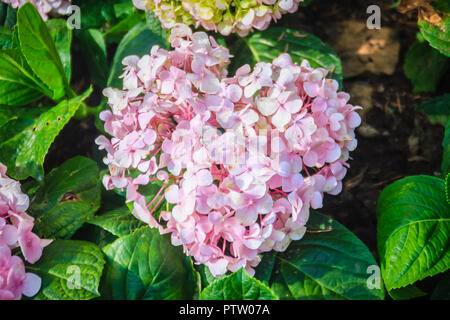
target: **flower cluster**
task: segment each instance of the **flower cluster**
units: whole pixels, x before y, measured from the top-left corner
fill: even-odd
[[[263,30],[267,28],[272,20],[280,19],[283,14],[297,11],[299,4],[304,0],[199,0],[132,0],[136,7],[143,10],[152,10],[160,19],[163,27],[171,29],[176,23],[192,24],[201,25],[207,30],[214,30],[219,32],[224,35],[228,35],[233,32],[237,32],[239,35],[244,36],[254,29]]]
[[[20,183],[10,178],[6,174],[6,167],[0,163],[0,300],[5,300],[20,299],[22,294],[30,297],[36,294],[40,288],[41,282],[40,278],[36,275],[31,273],[26,273],[24,263],[20,257],[13,255],[11,251],[19,247],[25,259],[30,263],[34,263],[40,259],[43,247],[49,244],[52,241],[42,240],[36,235],[32,231],[34,219],[24,212],[28,209],[29,201],[28,196],[22,193]]]
[[[134,201],[133,215],[164,233],[171,233],[173,245],[183,245],[186,253],[194,258],[197,263],[206,264],[215,277],[244,267],[251,275],[260,261],[259,254],[271,250],[284,251],[292,240],[300,240],[305,233],[310,208],[321,208],[324,193],[339,194],[348,166],[349,152],[355,149],[357,142],[354,131],[361,121],[355,107],[348,103],[350,95],[338,91],[338,83],[334,80],[326,78],[327,71],[321,68],[313,69],[305,59],[300,65],[293,63],[288,54],[282,54],[271,63],[257,63],[252,72],[248,65],[241,67],[233,77],[227,77],[226,67],[230,57],[228,50],[218,45],[213,38],[202,32],[192,33],[186,25],[176,24],[169,39],[174,50],[167,51],[154,45],[150,54],[142,57],[130,56],[124,59],[123,90],[110,88],[103,90],[112,110],[103,111],[100,116],[111,139],[101,135],[95,142],[108,153],[104,160],[111,173],[104,176],[103,183],[107,189],[120,188],[126,189],[127,201]],[[146,186],[158,183],[162,186],[151,200],[140,190]],[[161,202],[166,199],[167,209],[161,212]]]
[[[71,5],[71,0],[0,0],[3,2],[10,5],[14,8],[19,7],[30,1],[37,9],[40,14],[44,20],[48,20],[48,15],[55,13],[61,15],[66,15],[70,13],[69,8]]]

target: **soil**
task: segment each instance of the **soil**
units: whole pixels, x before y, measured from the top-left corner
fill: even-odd
[[[424,93],[414,94],[410,82],[405,76],[402,68],[406,51],[415,39],[417,31],[417,12],[401,14],[389,6],[395,1],[361,0],[314,0],[308,7],[302,8],[295,14],[284,16],[278,24],[290,28],[310,32],[329,44],[334,43],[333,25],[339,21],[350,20],[365,23],[368,17],[366,10],[369,5],[375,4],[381,7],[381,28],[391,28],[396,32],[395,40],[400,44],[399,51],[384,59],[399,59],[391,74],[377,74],[367,71],[344,80],[344,89],[349,91],[355,101],[350,101],[354,104],[368,105],[363,114],[363,129],[358,132],[358,147],[352,154],[351,167],[345,180],[343,192],[337,196],[327,196],[321,212],[332,216],[356,234],[370,249],[377,258],[376,232],[377,228],[376,213],[377,200],[383,188],[398,179],[410,175],[424,174],[433,175],[438,173],[442,157],[441,143],[444,131],[443,126],[431,124],[422,112],[415,110],[415,106],[431,97],[440,95],[450,88],[450,75],[446,75],[435,94]],[[74,155],[96,156],[94,140],[99,133],[95,127],[93,117],[82,121],[72,120],[57,138],[46,161],[46,168],[53,168]],[[74,70],[74,87],[85,88],[90,80],[83,78],[83,71],[86,67],[81,59],[74,55],[74,63],[81,66]],[[101,88],[96,88],[94,96],[89,103],[94,106],[100,100]]]

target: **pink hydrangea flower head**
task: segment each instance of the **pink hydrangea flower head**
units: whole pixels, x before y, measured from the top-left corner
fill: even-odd
[[[186,25],[176,24],[170,38],[173,50],[168,51],[154,46],[148,56],[124,58],[123,89],[104,89],[111,108],[100,115],[111,138],[100,136],[95,142],[108,153],[103,161],[109,166],[109,174],[104,176],[103,183],[107,189],[126,189],[128,201],[134,201],[133,215],[164,233],[170,233],[173,245],[182,245],[186,254],[192,256],[197,263],[205,264],[215,276],[244,267],[251,275],[261,260],[259,254],[270,250],[284,251],[292,241],[301,239],[305,233],[310,210],[322,207],[324,194],[339,194],[348,166],[349,154],[357,145],[354,130],[361,122],[356,108],[348,103],[349,95],[339,91],[337,81],[327,78],[327,70],[312,67],[305,59],[300,65],[293,62],[288,54],[283,54],[270,63],[257,63],[252,71],[248,65],[239,68],[234,76],[228,77],[226,68],[230,57],[228,51],[202,32],[193,33]],[[149,183],[158,183],[161,187],[149,202],[140,190]],[[160,211],[160,203],[167,201],[166,210]]]

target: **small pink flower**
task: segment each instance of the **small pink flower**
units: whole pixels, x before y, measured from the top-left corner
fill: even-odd
[[[26,261],[32,264],[40,259],[44,247],[52,242],[49,240],[43,240],[33,233],[32,229],[34,225],[33,218],[25,213],[29,203],[28,196],[21,191],[20,183],[10,178],[6,174],[6,166],[0,163],[0,300],[18,300],[24,295],[30,297],[35,295],[39,290],[41,285],[41,281],[39,277],[30,273],[25,273],[25,267],[22,259],[18,256],[11,256],[11,249],[19,247]]]

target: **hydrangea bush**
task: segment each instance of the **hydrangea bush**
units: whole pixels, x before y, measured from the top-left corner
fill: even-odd
[[[251,30],[265,28],[270,20],[298,7],[302,1],[165,1],[97,0],[47,1],[0,2],[0,299],[71,300],[108,299],[182,300],[289,299],[384,299],[386,290],[392,299],[407,299],[425,295],[427,278],[433,276],[433,292],[426,291],[433,299],[448,296],[450,185],[450,123],[446,118],[450,95],[445,94],[422,103],[420,108],[446,127],[441,175],[408,177],[392,183],[382,192],[376,208],[379,264],[367,246],[351,231],[327,214],[331,210],[326,198],[340,193],[356,146],[355,129],[360,125],[359,106],[350,105],[350,95],[343,91],[342,63],[332,48],[312,34],[294,28],[272,27],[263,31],[256,30],[247,37],[214,38],[203,32],[193,32],[189,25],[244,35]],[[71,3],[81,8],[80,30],[73,31],[62,18],[52,19]],[[169,3],[175,11],[158,12],[169,32],[164,31],[157,16],[139,11],[134,4],[146,9],[166,10]],[[166,313],[182,314],[181,309],[169,308]],[[221,18],[231,14],[230,24]],[[347,216],[351,219],[360,212],[354,211]],[[364,178],[356,173],[355,180]]]
[[[185,252],[194,258],[196,262],[206,264],[214,276],[223,275],[227,270],[236,271],[243,267],[252,275],[260,260],[258,254],[272,250],[285,251],[291,241],[301,239],[305,233],[310,209],[322,208],[324,193],[339,194],[348,166],[349,154],[357,145],[354,130],[361,122],[355,107],[348,103],[350,95],[339,91],[337,80],[326,79],[327,71],[321,68],[313,69],[305,59],[300,65],[293,63],[288,54],[283,54],[270,63],[257,63],[252,71],[248,65],[241,66],[233,77],[227,77],[226,67],[230,58],[229,51],[203,32],[193,33],[186,25],[178,24],[173,27],[170,39],[173,50],[168,51],[154,45],[150,54],[142,57],[132,56],[124,58],[123,90],[109,88],[104,90],[111,108],[100,115],[112,140],[100,135],[96,142],[109,153],[104,161],[109,167],[110,174],[104,175],[103,182],[107,189],[126,189],[127,201],[134,201],[133,215],[164,233],[171,233],[173,245],[183,245]],[[154,181],[161,181],[162,185],[154,198],[149,201],[139,192],[140,188]],[[172,206],[171,210],[155,212],[164,197],[157,198],[161,193]]]
[[[244,36],[254,29],[261,30],[267,29],[272,20],[277,21],[283,14],[290,13],[297,11],[299,4],[305,0],[245,0],[243,1],[231,0],[132,0],[136,7],[143,10],[152,10],[160,19],[163,27],[170,29],[177,23],[194,24],[197,26],[201,26],[207,30],[212,30],[219,31],[223,36],[235,32],[242,36]]]

